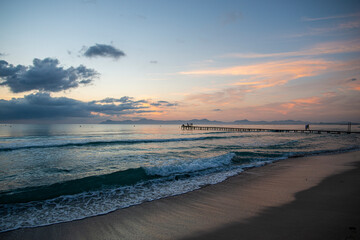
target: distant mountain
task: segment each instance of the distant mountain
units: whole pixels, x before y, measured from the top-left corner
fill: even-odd
[[[135,120],[127,120],[119,121],[107,120],[100,123],[103,124],[184,124],[188,123],[199,124],[229,124],[229,123],[218,121],[211,121],[207,119],[203,119],[199,120],[200,119],[184,120],[168,120],[170,121],[162,120],[157,120],[142,118],[143,119]]]
[[[242,120],[237,120],[232,123],[235,124],[240,124],[244,125],[249,124],[257,124],[261,125],[264,124],[281,125],[292,125],[303,124],[307,124],[311,122],[299,121],[291,120],[287,120],[269,121],[250,121],[246,119]]]
[[[100,123],[101,124],[183,124],[184,122],[185,121],[177,120],[169,121],[157,120],[142,118],[144,119],[134,120],[127,120],[119,121],[107,120]]]
[[[329,123],[324,123],[322,122],[318,123],[314,123],[302,121],[289,120],[267,121],[250,121],[246,119],[242,120],[238,120],[231,122],[216,121],[212,121],[207,119],[202,119],[180,120],[156,120],[143,118],[138,120],[127,120],[119,121],[107,120],[100,123],[101,124],[131,124],[135,125],[138,124],[158,124],[162,125],[169,124],[184,124],[191,123],[195,125],[225,125],[223,124],[230,125],[285,125],[294,125],[315,124],[347,124],[347,122]],[[353,125],[357,125],[359,123],[352,123]]]

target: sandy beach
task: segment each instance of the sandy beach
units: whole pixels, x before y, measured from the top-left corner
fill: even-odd
[[[250,169],[219,184],[207,186],[201,189],[185,194],[145,203],[100,216],[42,227],[22,229],[6,232],[0,234],[0,239],[180,239],[360,239],[360,151],[340,154],[293,158],[276,162],[263,167]]]

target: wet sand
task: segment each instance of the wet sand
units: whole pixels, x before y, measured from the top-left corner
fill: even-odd
[[[150,202],[120,210],[104,215],[71,222],[35,228],[21,229],[0,234],[0,239],[360,239],[360,151],[341,154],[295,158],[281,161],[262,167],[248,170],[219,184],[211,185],[189,193]]]

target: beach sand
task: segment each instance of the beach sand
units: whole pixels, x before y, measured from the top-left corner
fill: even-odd
[[[341,154],[293,158],[276,162],[263,167],[250,169],[219,184],[207,186],[201,189],[185,194],[145,203],[100,216],[88,218],[81,220],[41,227],[15,230],[0,234],[0,239],[153,239],[330,239],[360,239],[360,151]]]

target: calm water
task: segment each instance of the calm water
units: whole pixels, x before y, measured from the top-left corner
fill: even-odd
[[[267,163],[292,157],[316,154],[325,154],[356,150],[360,150],[360,134],[313,134],[291,133],[240,133],[193,131],[182,131],[178,125],[58,125],[0,125],[0,232],[23,227],[32,227],[73,220],[106,213],[121,208],[169,196],[180,194],[200,188],[205,185],[218,183],[251,167],[261,166]],[[331,129],[346,130],[347,126],[315,126],[311,129]],[[303,129],[304,126],[266,126],[249,126],[250,127]],[[360,130],[358,126],[353,126],[353,130]]]

